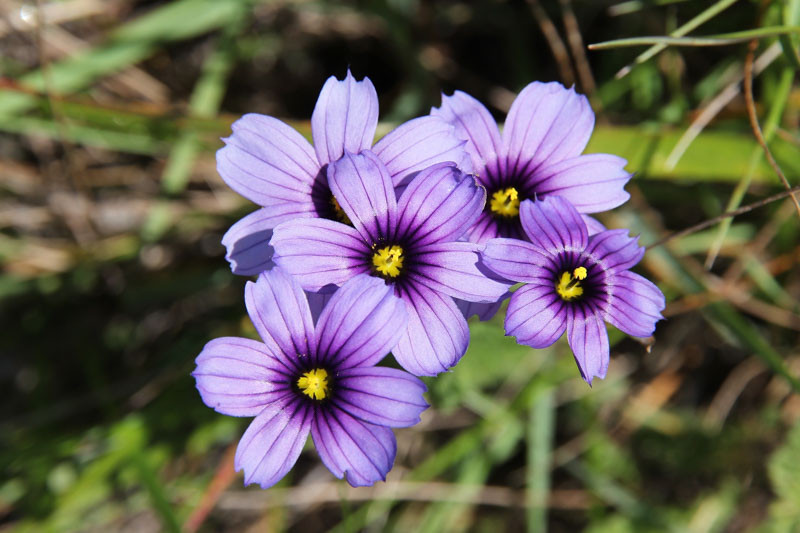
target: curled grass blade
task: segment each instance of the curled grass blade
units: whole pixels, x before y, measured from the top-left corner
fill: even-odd
[[[720,46],[747,42],[753,39],[762,39],[770,37],[800,34],[800,26],[772,26],[742,31],[698,37],[650,36],[618,39],[587,45],[592,50],[601,50],[633,46],[654,45],[696,47],[711,46]]]
[[[683,37],[734,4],[737,0],[718,0],[717,2],[671,33],[670,37]],[[627,75],[635,65],[643,63],[647,61],[665,49],[667,45],[661,44],[655,44],[649,48],[635,59],[634,63],[622,68],[615,76],[618,79]]]

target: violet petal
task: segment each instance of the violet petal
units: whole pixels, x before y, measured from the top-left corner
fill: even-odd
[[[248,313],[256,329],[270,351],[276,354],[283,354],[291,364],[295,362],[295,357],[310,354],[316,345],[313,322],[305,294],[299,284],[279,267],[261,274],[256,282],[247,282],[245,289],[245,302]]]
[[[663,293],[650,281],[635,273],[624,271],[613,275],[609,281],[612,296],[609,301],[609,305],[606,311],[606,320],[622,331],[630,335],[638,337],[647,337],[653,334],[656,322],[663,318],[661,312],[665,306],[665,299]]]
[[[422,395],[427,389],[422,381],[408,373],[398,369],[383,367],[359,367],[341,371],[337,374],[335,403],[339,407],[354,416],[368,422],[389,427],[408,427],[420,422],[420,415],[428,406]]]
[[[583,379],[590,385],[594,377],[605,378],[609,362],[609,342],[605,324],[603,320],[597,313],[589,312],[575,306],[570,306],[567,321],[567,337]]]
[[[535,245],[518,239],[498,238],[487,241],[481,254],[483,262],[488,268],[504,278],[518,282],[533,282],[544,283],[552,278],[553,274],[545,268],[551,263],[551,258],[542,249]]]
[[[358,154],[346,153],[337,161],[329,165],[327,171],[329,185],[334,196],[347,216],[365,241],[373,243],[390,236],[397,223],[397,203],[391,178],[382,162],[370,151],[364,151]]]
[[[369,486],[380,480],[385,480],[386,475],[391,468],[396,454],[396,441],[392,430],[386,427],[367,423],[352,416],[334,405],[324,409],[319,409],[315,414],[311,430],[313,440],[322,461],[331,472],[338,478],[346,477],[348,483],[353,486]]]
[[[594,124],[594,115],[586,97],[578,94],[556,82],[547,83],[533,82],[524,88],[517,96],[510,109],[505,122],[503,134],[503,146],[508,159],[508,172],[524,173],[533,170],[545,162],[549,164],[579,155],[584,149],[591,135]]]
[[[387,355],[397,342],[405,328],[408,319],[405,302],[395,295],[393,287],[387,285],[382,279],[364,274],[359,274],[347,282],[335,292],[330,301],[321,314],[317,326],[318,345],[317,356],[320,360],[339,369],[374,365]]]
[[[286,124],[272,117],[255,114],[246,114],[232,125],[233,134],[224,140],[227,145],[216,152],[217,168],[224,181],[236,192],[263,207],[287,204],[311,205],[310,192],[320,166],[309,144],[302,135]]]
[[[628,237],[628,230],[622,229],[604,231],[592,236],[586,249],[586,253],[602,264],[604,268],[611,272],[619,272],[629,269],[640,261],[645,252],[645,248],[638,245],[638,237]]]
[[[198,366],[192,374],[196,381],[197,387],[205,404],[223,414],[234,416],[256,416],[270,403],[290,393],[288,385],[293,369],[285,365],[281,356],[271,354],[264,344],[250,339],[234,337],[221,337],[207,343],[195,361]]]
[[[557,162],[548,161],[535,172],[536,190],[537,194],[561,196],[570,202],[580,213],[593,213],[605,211],[623,204],[631,196],[624,189],[625,184],[631,179],[632,175],[624,170],[627,160],[614,155],[604,154],[587,154]]]
[[[582,250],[586,247],[588,240],[588,231],[580,215],[567,200],[557,196],[549,196],[537,201],[525,200],[520,204],[520,218],[525,233],[532,243],[552,253],[556,253],[566,250]]]
[[[419,173],[411,182],[399,200],[398,210],[400,214],[399,228],[400,236],[409,242],[424,244],[454,240],[462,236],[478,217],[485,203],[486,192],[471,175],[465,175],[452,163],[443,163],[428,168]]]
[[[538,284],[530,284],[522,287],[511,295],[505,319],[505,330],[507,335],[516,337],[517,342],[534,348],[542,348],[552,345],[565,332],[567,320],[566,304],[556,293],[555,289],[552,285]]]
[[[242,437],[238,445],[234,462],[236,471],[244,470],[244,484],[257,483],[263,488],[267,488],[278,482],[291,468],[297,460],[307,439],[311,427],[312,411],[305,402],[297,400],[294,395],[289,395],[293,400],[273,403],[254,419]]]
[[[413,280],[437,291],[459,299],[476,302],[493,303],[503,296],[513,283],[500,277],[482,263],[479,251],[483,246],[474,243],[464,242],[448,242],[431,244],[418,249],[414,256],[414,272],[410,274]]]
[[[469,332],[466,320],[456,306],[452,298],[418,284],[409,285],[403,297],[406,302],[409,316],[408,325],[392,353],[404,369],[418,376],[432,376],[445,371],[456,364],[466,351],[469,341]]]
[[[385,165],[392,178],[395,187],[406,185],[412,175],[432,165],[443,162],[454,162],[464,172],[472,172],[472,163],[465,149],[466,142],[456,137],[454,127],[438,117],[426,116],[411,120],[399,126],[380,139],[372,149]]]
[[[485,106],[471,96],[461,91],[456,91],[453,95],[449,96],[442,95],[442,103],[440,108],[433,108],[430,114],[441,118],[455,127],[457,136],[468,141],[466,148],[472,159],[474,169],[480,169],[489,161],[496,159],[501,152],[502,143],[497,124]]]
[[[340,285],[358,273],[368,271],[364,257],[369,252],[369,248],[355,229],[344,224],[325,219],[304,219],[288,221],[275,228],[271,242],[275,250],[273,261],[295,277],[305,290],[316,291],[329,284]]]

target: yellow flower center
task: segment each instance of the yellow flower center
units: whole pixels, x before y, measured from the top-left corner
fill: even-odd
[[[298,380],[297,384],[301,391],[308,396],[316,400],[320,400],[325,399],[328,395],[329,390],[328,383],[328,374],[326,370],[321,368],[312,370],[303,374]]]
[[[490,203],[491,212],[502,217],[513,217],[518,216],[519,212],[520,201],[518,191],[513,187],[508,187],[508,188],[496,191],[492,196]]]
[[[397,245],[393,245],[382,248],[376,251],[373,255],[372,261],[376,271],[382,275],[393,278],[399,275],[403,266],[403,251],[401,247]]]
[[[332,194],[331,197],[330,202],[333,208],[334,213],[338,221],[342,222],[348,225],[353,226],[352,222],[344,211],[341,207],[338,201]]]
[[[579,281],[584,280],[587,276],[587,271],[585,267],[577,267],[571,274],[568,272],[563,272],[555,287],[560,297],[566,301],[570,301],[580,297],[583,293],[583,289],[580,285]]]

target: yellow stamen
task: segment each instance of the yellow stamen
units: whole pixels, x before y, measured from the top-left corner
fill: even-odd
[[[574,270],[572,275],[568,272],[563,272],[560,279],[555,286],[557,292],[562,299],[566,301],[570,301],[578,298],[583,294],[583,290],[578,281],[586,278],[587,272],[584,267],[579,267]]]
[[[351,221],[345,212],[341,207],[337,199],[332,195],[330,201],[334,211],[334,213],[338,221],[342,222],[348,225],[353,226]]]
[[[298,379],[297,384],[303,393],[312,398],[317,400],[321,400],[326,398],[328,394],[328,374],[326,370],[319,368],[305,373]]]
[[[381,275],[393,278],[398,276],[403,266],[403,251],[400,246],[394,245],[382,248],[376,251],[373,255],[372,261],[375,268]]]
[[[518,191],[513,187],[508,187],[508,188],[496,191],[492,196],[490,203],[490,210],[495,214],[504,217],[513,217],[518,216],[519,212],[520,201]]]

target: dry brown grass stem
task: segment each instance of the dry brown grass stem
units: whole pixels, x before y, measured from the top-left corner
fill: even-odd
[[[758,39],[753,39],[749,43],[744,66],[744,87],[746,106],[752,130],[769,163],[780,179],[787,191],[792,191],[792,187],[768,147],[759,123],[753,97],[753,71],[755,52],[759,43]],[[800,216],[800,201],[794,194],[790,194],[799,216]]]
[[[790,196],[794,198],[794,194],[800,192],[800,186],[796,186],[780,193],[775,194],[763,199],[741,207],[737,209],[726,212],[707,220],[666,236],[647,246],[647,250],[660,246],[673,239],[697,232],[712,226],[716,224],[723,219],[740,215]]]
[[[596,85],[586,53],[586,47],[583,40],[577,18],[572,8],[571,0],[560,0],[563,21],[566,32],[568,44],[575,64],[575,68],[583,90],[588,95],[592,95],[596,89]],[[595,107],[595,112],[599,111],[594,101]]]
[[[229,511],[262,511],[270,508],[290,506],[303,509],[325,504],[340,505],[343,499],[349,502],[364,502],[385,500],[393,501],[449,502],[500,507],[510,507],[523,508],[526,503],[526,495],[524,490],[516,490],[501,486],[479,485],[472,487],[451,483],[431,482],[388,481],[371,487],[354,488],[347,486],[342,487],[342,482],[310,483],[288,488],[273,488],[268,491],[228,491],[219,499],[219,509]],[[586,491],[569,489],[550,490],[548,506],[555,509],[580,510],[587,509],[591,503],[591,499]]]
[[[566,86],[575,84],[575,75],[570,60],[566,45],[560,36],[557,29],[554,24],[540,4],[538,0],[528,0],[534,17],[536,20],[555,58],[561,79]]]

